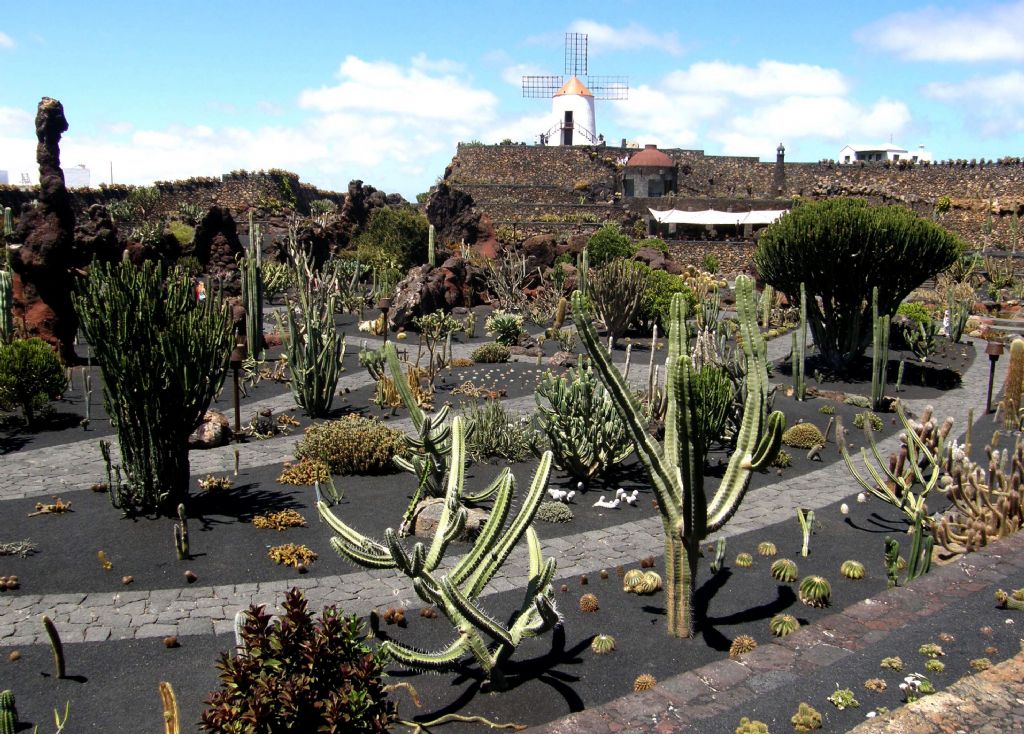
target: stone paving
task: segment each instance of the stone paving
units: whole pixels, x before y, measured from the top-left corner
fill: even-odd
[[[419,602],[404,576],[357,571],[346,574],[269,582],[102,593],[73,593],[54,595],[6,595],[0,598],[0,646],[32,644],[44,638],[37,616],[48,613],[67,642],[223,632],[229,630],[236,612],[254,602],[273,606],[292,585],[303,589],[314,607],[336,603],[350,612],[365,614],[377,607]],[[637,558],[662,552],[663,536],[658,516],[615,526],[544,541],[544,551],[558,560],[558,579],[630,562]],[[795,506],[818,509],[857,491],[841,460],[808,474],[751,492],[721,535],[736,535],[792,517]],[[88,463],[90,451],[98,454],[93,441],[5,456],[0,499],[27,496],[32,488],[49,487],[34,494],[53,494],[54,473],[72,489],[97,481],[83,465]],[[939,416],[953,415],[961,426],[969,408],[978,406],[987,385],[988,363],[981,355],[963,378],[963,386],[932,401]],[[241,445],[240,461],[243,468],[279,463],[290,458],[295,436]],[[494,593],[521,587],[526,573],[525,551],[519,549],[488,587]],[[193,473],[224,470],[233,465],[233,447],[193,454]],[[773,358],[789,353],[789,338],[780,338],[769,344],[769,356]],[[506,401],[509,409],[532,410],[533,396]],[[883,456],[897,448],[898,435],[878,443]],[[368,379],[364,373],[345,376],[349,386]],[[86,478],[67,482],[71,468]],[[290,395],[268,399],[290,405]],[[909,400],[910,410],[920,411],[925,405]],[[11,473],[21,473],[16,489],[10,478]]]

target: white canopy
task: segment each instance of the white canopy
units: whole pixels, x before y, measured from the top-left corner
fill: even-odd
[[[700,211],[684,211],[675,209],[662,211],[649,209],[656,222],[670,224],[725,225],[768,224],[772,223],[782,216],[788,210],[762,210],[739,212],[720,211],[711,209]]]

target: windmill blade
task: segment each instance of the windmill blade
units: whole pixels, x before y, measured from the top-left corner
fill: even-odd
[[[586,85],[596,99],[605,100],[628,100],[629,85],[627,76],[587,76]]]
[[[533,75],[522,77],[522,89],[524,98],[546,98],[550,99],[555,93],[559,91],[566,81],[563,76],[555,75]]]
[[[584,33],[565,33],[565,66],[564,71],[566,75],[579,77],[588,74],[588,35]]]

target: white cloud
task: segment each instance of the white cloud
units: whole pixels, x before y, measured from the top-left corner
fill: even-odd
[[[588,34],[588,52],[596,54],[611,50],[628,50],[633,51],[643,48],[652,48],[661,50],[673,55],[679,55],[684,51],[675,32],[657,33],[638,23],[632,21],[622,28],[617,28],[591,20],[579,19],[570,24],[568,31]]]
[[[5,33],[0,30],[0,49],[4,49],[9,50],[15,48],[15,43],[12,37]]]
[[[971,9],[957,12],[947,8],[926,7],[922,9],[891,14],[855,32],[854,37],[862,43],[896,53],[901,58],[918,61],[980,62],[1002,60],[1024,61],[1024,45],[1019,40],[1024,31],[1024,2],[1018,1],[981,10]]]
[[[986,77],[975,77],[958,83],[934,82],[926,85],[923,91],[925,96],[944,102],[955,104],[957,111],[963,113],[970,128],[986,137],[1011,133],[1024,130],[1024,72],[1011,71],[1003,74]]]
[[[522,84],[522,76],[545,76],[551,74],[551,70],[537,65],[523,63],[506,66],[501,73],[502,79],[508,84],[515,87],[520,88]]]
[[[792,64],[767,60],[763,60],[753,67],[716,61],[694,63],[689,68],[670,73],[664,80],[666,88],[683,93],[730,94],[749,98],[766,97],[777,97],[789,94],[814,95],[841,95],[847,93],[847,85],[840,71],[807,64]]]
[[[33,115],[28,112],[17,108],[0,106],[0,134],[6,134],[15,135],[21,133],[27,132],[31,133],[34,129]]]
[[[617,123],[634,138],[643,142],[676,146],[685,146],[697,143],[703,123],[723,113],[729,101],[721,95],[699,95],[671,94],[657,87],[641,85],[630,90],[629,100],[613,102]]]

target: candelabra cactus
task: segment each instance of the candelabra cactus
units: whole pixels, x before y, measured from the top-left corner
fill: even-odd
[[[874,287],[872,294],[873,324],[872,371],[872,382],[871,391],[872,409],[877,411],[883,409],[883,401],[887,375],[890,322],[891,317],[887,314],[879,315],[878,302],[878,288]]]
[[[264,350],[263,323],[263,301],[264,285],[262,273],[262,234],[260,225],[255,221],[251,210],[248,217],[249,227],[249,243],[245,256],[240,258],[239,269],[241,274],[243,303],[245,310],[245,323],[248,357],[255,362],[262,361]]]
[[[461,504],[466,458],[464,418],[456,416],[451,423],[451,453],[443,508],[434,537],[428,548],[418,541],[410,554],[400,542],[396,530],[386,529],[384,543],[371,540],[343,523],[322,500],[317,502],[318,512],[337,534],[330,544],[342,556],[359,565],[378,570],[397,569],[411,579],[417,595],[428,605],[436,606],[454,625],[459,635],[448,647],[436,652],[421,652],[390,640],[383,643],[381,651],[401,665],[417,670],[440,671],[452,669],[464,655],[471,654],[481,667],[489,686],[503,686],[502,666],[524,638],[539,636],[558,623],[551,584],[556,568],[555,559],[543,557],[539,540],[530,524],[543,497],[551,469],[551,453],[544,454],[518,512],[510,516],[515,481],[509,469],[504,469],[498,477],[493,507],[469,552],[443,574],[439,570],[448,547],[465,525],[467,514]],[[479,604],[479,596],[525,534],[529,560],[529,577],[523,603],[506,626],[490,616]]]
[[[737,306],[746,368],[744,408],[736,436],[736,446],[717,491],[709,500],[704,496],[702,438],[696,430],[698,400],[693,390],[694,371],[684,348],[686,324],[682,294],[673,295],[670,311],[669,346],[666,367],[667,408],[664,444],[659,444],[649,432],[642,407],[601,343],[588,315],[582,292],[573,294],[573,309],[577,325],[595,367],[615,405],[652,484],[665,535],[666,608],[669,634],[679,637],[693,636],[692,599],[701,543],[708,535],[721,529],[736,512],[745,495],[752,471],[768,466],[779,450],[785,419],[777,410],[768,415],[768,394],[765,343],[756,326],[752,279],[742,276],[736,282]]]
[[[807,340],[807,309],[805,284],[801,281],[800,291],[799,327],[793,332],[792,367],[795,398],[799,401],[803,401],[806,393],[805,376],[805,364]]]

